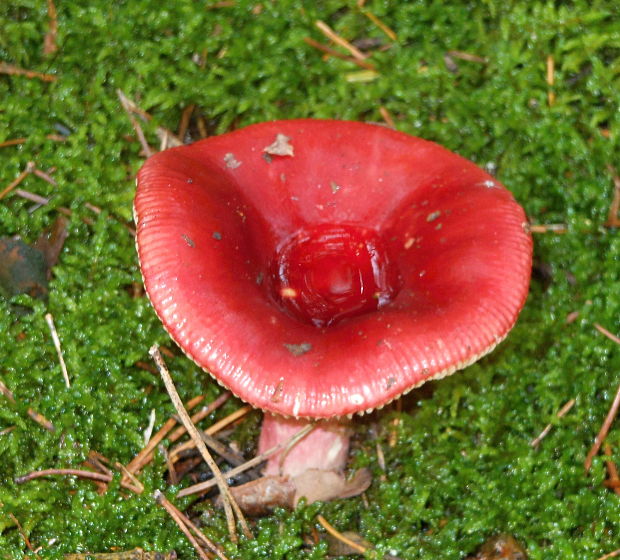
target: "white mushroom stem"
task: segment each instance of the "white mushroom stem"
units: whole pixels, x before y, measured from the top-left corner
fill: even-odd
[[[313,430],[293,446],[270,457],[264,471],[264,475],[283,475],[296,476],[309,469],[315,469],[340,472],[344,469],[348,455],[350,432],[348,420],[323,420],[316,422]],[[286,418],[265,412],[260,436],[258,453],[261,453],[288,439],[309,423],[307,419]]]

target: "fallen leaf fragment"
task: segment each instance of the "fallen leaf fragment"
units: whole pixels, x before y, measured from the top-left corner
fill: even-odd
[[[266,476],[242,485],[230,488],[230,491],[237,503],[244,513],[251,516],[261,516],[269,514],[276,508],[283,508],[292,509],[294,506],[295,486],[291,479],[287,476]],[[216,504],[220,505],[219,495]]]
[[[270,155],[287,156],[294,157],[294,149],[290,142],[290,137],[280,133],[278,133],[274,142],[268,146],[264,148],[264,152]]]
[[[44,255],[40,250],[30,246],[20,239],[5,238],[0,238],[0,293],[8,298],[21,294],[27,294],[34,298],[45,300],[48,294],[47,269]]]
[[[481,547],[475,556],[470,556],[465,560],[527,560],[527,554],[524,548],[517,542],[515,538],[510,535],[504,534],[499,534],[486,541]]]
[[[355,496],[365,491],[371,483],[371,475],[368,469],[359,469],[350,479],[346,479],[344,474],[333,471],[326,471],[315,469],[309,469],[294,477],[269,475],[239,486],[231,487],[230,491],[244,513],[253,516],[260,516],[269,514],[276,508],[294,509],[302,498],[308,503],[319,501],[326,501]]]
[[[369,470],[363,469],[356,471],[352,478],[347,480],[343,474],[333,471],[327,471],[315,469],[309,469],[293,478],[296,491],[294,502],[295,507],[302,498],[306,499],[307,503],[312,503],[318,501],[327,501],[335,499],[342,499],[352,497],[360,494],[368,488],[371,482],[371,475]]]
[[[27,294],[34,298],[46,300],[48,295],[48,281],[51,276],[51,270],[57,263],[65,241],[68,235],[67,228],[67,219],[63,216],[59,216],[51,226],[42,233],[34,244],[30,245],[18,238],[6,237],[0,238],[0,294],[8,298],[21,294]]]
[[[68,232],[67,228],[68,220],[65,216],[58,216],[50,228],[48,228],[42,233],[34,244],[34,247],[43,253],[48,271],[47,273],[48,279],[51,275],[51,270],[57,263],[65,241],[68,236]]]

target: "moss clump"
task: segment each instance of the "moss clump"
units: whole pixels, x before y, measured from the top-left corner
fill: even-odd
[[[620,41],[617,8],[605,1],[447,3],[438,1],[389,3],[368,0],[365,7],[398,33],[394,44],[352,2],[268,1],[208,5],[184,0],[156,7],[148,1],[58,1],[58,52],[47,56],[41,54],[47,19],[46,3],[18,0],[0,3],[0,61],[57,76],[54,82],[0,74],[0,141],[26,137],[24,144],[0,148],[0,189],[12,181],[31,160],[41,169],[53,168],[56,187],[31,174],[20,186],[51,200],[33,212],[32,203],[13,195],[0,201],[0,237],[17,235],[31,244],[55,219],[58,207],[70,208],[69,235],[50,284],[47,304],[24,296],[0,301],[0,379],[15,395],[15,403],[1,395],[0,444],[0,558],[23,558],[29,553],[13,519],[18,519],[40,558],[60,558],[65,553],[117,549],[176,550],[183,559],[195,557],[184,537],[150,497],[153,489],[165,487],[161,459],[141,475],[147,490],[142,496],[125,496],[116,479],[106,494],[98,495],[92,483],[65,478],[43,479],[17,486],[14,477],[39,468],[79,466],[91,448],[126,464],[142,446],[142,433],[154,408],[158,427],[173,411],[158,379],[137,366],[153,343],[169,341],[145,298],[133,298],[130,287],[140,281],[132,238],[122,223],[132,218],[133,177],[142,160],[128,120],[119,108],[116,91],[119,87],[155,117],[144,129],[154,145],[156,123],[175,130],[184,107],[195,104],[209,134],[273,118],[324,117],[380,121],[379,107],[385,105],[403,131],[434,140],[492,170],[513,191],[535,223],[566,223],[569,232],[536,236],[537,268],[528,302],[515,330],[493,354],[464,372],[406,397],[401,414],[384,410],[360,423],[355,462],[372,467],[376,478],[366,497],[279,513],[256,522],[256,540],[226,545],[231,556],[245,559],[326,558],[326,545],[303,546],[319,511],[338,528],[358,531],[380,551],[408,559],[462,559],[493,533],[510,532],[526,545],[530,558],[595,558],[620,546],[620,499],[602,486],[605,462],[597,456],[589,478],[583,475],[582,463],[613,397],[620,370],[620,349],[593,329],[595,321],[616,332],[620,329],[620,237],[604,226],[613,188],[607,165],[617,163],[619,144]],[[391,47],[372,54],[379,73],[371,82],[348,81],[347,74],[358,69],[345,61],[321,58],[302,38],[321,39],[313,24],[321,18],[347,38],[374,38]],[[204,392],[211,398],[220,390],[180,354],[169,362],[183,399]],[[53,313],[73,386],[66,389],[43,315]],[[210,535],[223,542],[227,533],[221,514],[202,517]],[[549,105],[545,65],[548,55],[555,60],[554,103]],[[536,450],[528,442],[551,420],[558,424]],[[50,433],[28,417],[29,407],[44,415],[57,429]],[[448,51],[462,51],[486,59],[482,62],[444,59]],[[577,405],[560,423],[553,420],[556,410],[573,397]],[[383,477],[375,455],[378,442],[386,455],[387,471]],[[399,418],[397,445],[387,445],[393,418]],[[608,439],[618,455],[620,430],[613,429]],[[567,325],[566,315],[576,310],[579,318]],[[47,138],[49,134],[64,135],[64,142]],[[103,209],[93,214],[86,202]]]

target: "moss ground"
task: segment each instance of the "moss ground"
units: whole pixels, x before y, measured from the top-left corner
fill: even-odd
[[[0,300],[0,379],[15,394],[15,404],[0,394],[0,439],[0,559],[31,557],[15,519],[41,558],[60,558],[64,553],[129,549],[176,550],[181,558],[195,558],[193,549],[149,495],[156,488],[166,489],[161,458],[141,476],[148,490],[141,496],[125,496],[117,478],[104,496],[89,482],[57,477],[16,486],[14,477],[39,468],[78,467],[91,449],[126,464],[142,446],[142,433],[154,408],[158,427],[173,410],[158,378],[137,366],[154,342],[170,343],[145,298],[132,298],[128,286],[140,280],[132,238],[122,223],[130,220],[135,173],[143,160],[131,126],[118,104],[118,87],[155,117],[144,131],[156,145],[155,124],[176,130],[183,108],[195,104],[210,134],[273,118],[315,117],[381,121],[380,106],[388,108],[400,130],[434,140],[493,171],[514,193],[534,223],[563,223],[568,232],[535,235],[536,268],[528,302],[515,330],[493,354],[465,371],[406,397],[402,412],[387,409],[364,419],[358,430],[354,463],[371,467],[375,479],[366,497],[279,513],[256,522],[256,539],[226,546],[230,556],[243,559],[326,558],[326,545],[304,546],[320,512],[340,529],[359,532],[379,550],[406,559],[461,559],[498,531],[514,534],[526,547],[531,559],[593,559],[620,547],[620,498],[603,486],[606,465],[600,455],[587,478],[582,464],[620,382],[620,347],[594,330],[594,322],[620,332],[620,240],[617,230],[604,227],[614,188],[608,165],[620,166],[620,11],[616,2],[595,1],[367,2],[365,6],[398,34],[394,43],[351,0],[204,3],[193,0],[159,3],[142,0],[58,0],[58,52],[48,56],[41,51],[48,24],[46,3],[39,0],[0,2],[0,61],[56,76],[55,82],[0,74],[0,141],[24,137],[24,144],[0,148],[0,189],[9,184],[31,160],[41,169],[55,168],[56,187],[31,174],[20,186],[50,199],[49,204],[30,212],[32,203],[12,194],[0,201],[0,237],[18,234],[30,243],[55,220],[60,206],[71,209],[69,235],[52,278],[48,303],[21,296],[15,300],[32,312],[19,314],[11,301]],[[375,48],[372,60],[379,74],[369,81],[359,81],[359,68],[344,60],[325,59],[302,39],[324,40],[313,24],[321,18],[348,39],[377,38],[390,49]],[[180,355],[169,361],[182,397],[220,392],[190,361]],[[65,388],[44,315],[53,313],[73,386]],[[208,533],[224,543],[225,523],[218,513],[202,517]],[[28,408],[36,409],[57,427],[53,434],[28,418]],[[549,104],[546,62],[554,57],[554,102]],[[528,443],[550,421],[556,426],[535,450]],[[607,437],[620,463],[620,427],[616,424]],[[482,62],[444,57],[448,51],[462,51],[487,59]],[[553,420],[557,409],[574,397],[576,405],[561,421]],[[401,420],[396,446],[387,444],[394,417]],[[384,450],[387,472],[383,475],[377,460],[376,443]],[[65,134],[64,143],[47,139],[48,134]],[[232,401],[219,416],[240,405]],[[86,202],[103,209],[95,215]]]

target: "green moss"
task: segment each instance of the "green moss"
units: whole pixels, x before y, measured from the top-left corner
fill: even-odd
[[[33,312],[19,316],[9,302],[0,299],[0,379],[15,393],[15,404],[0,396],[0,428],[15,427],[0,437],[0,558],[23,558],[28,551],[9,513],[18,519],[42,558],[57,558],[68,552],[134,548],[175,550],[184,558],[195,557],[186,540],[150,496],[155,488],[165,489],[160,459],[141,476],[147,490],[142,496],[126,495],[116,480],[102,497],[89,482],[57,477],[16,486],[14,477],[39,468],[79,466],[91,448],[125,464],[139,451],[150,411],[155,409],[158,427],[173,411],[158,378],[135,366],[153,343],[169,341],[145,298],[133,299],[126,287],[140,280],[131,236],[121,222],[131,219],[134,174],[142,161],[129,121],[119,108],[115,89],[119,87],[156,118],[145,130],[155,146],[154,124],[176,129],[183,107],[196,103],[211,133],[273,118],[326,117],[379,121],[381,104],[394,115],[399,129],[434,140],[492,170],[509,186],[535,223],[567,223],[569,233],[537,235],[535,251],[551,278],[534,278],[530,298],[515,330],[493,354],[460,374],[407,396],[402,413],[386,410],[360,421],[354,462],[371,467],[376,477],[366,497],[282,512],[256,522],[256,540],[226,545],[230,556],[247,559],[327,557],[326,545],[304,548],[319,511],[340,529],[358,531],[382,552],[408,559],[461,559],[494,533],[509,532],[525,543],[531,559],[593,559],[620,546],[620,500],[603,486],[605,463],[597,456],[590,477],[583,476],[583,461],[620,381],[620,349],[593,329],[595,321],[617,333],[620,328],[620,241],[616,231],[604,228],[613,188],[606,165],[619,163],[620,32],[617,9],[611,2],[519,2],[488,0],[479,4],[437,1],[388,3],[368,0],[365,6],[397,32],[398,42],[372,57],[380,75],[366,84],[345,79],[356,67],[336,59],[326,60],[302,41],[306,35],[321,39],[312,22],[321,18],[347,38],[374,37],[390,42],[350,1],[288,1],[255,3],[239,0],[231,7],[208,9],[206,3],[184,0],[156,7],[146,0],[57,2],[59,51],[50,57],[41,53],[47,17],[45,2],[18,0],[0,3],[0,60],[57,76],[55,83],[0,74],[0,141],[26,136],[24,145],[0,148],[0,189],[10,182],[32,160],[42,169],[55,168],[56,187],[30,175],[20,186],[52,200],[32,213],[28,202],[11,195],[0,202],[0,237],[18,234],[30,243],[53,222],[59,207],[71,208],[70,234],[51,281],[48,304],[22,296],[13,300]],[[220,390],[181,355],[169,361],[183,399],[204,392],[211,398]],[[64,385],[44,316],[48,310],[54,315],[72,383],[71,390]],[[456,59],[458,74],[447,70],[443,57],[448,50],[465,51],[487,59],[486,64]],[[225,542],[226,528],[222,514],[210,512],[202,517],[213,538]],[[547,104],[546,56],[555,59],[555,104]],[[27,409],[36,409],[57,427],[53,434],[29,419]],[[536,450],[528,442],[550,421],[556,426]],[[578,403],[560,422],[553,415],[571,397]],[[401,418],[397,445],[388,446],[392,418]],[[387,472],[382,474],[375,455],[378,442],[385,453]],[[67,128],[70,133],[63,143],[45,138]],[[620,431],[614,428],[608,438],[616,450],[620,447]],[[84,205],[88,201],[104,210],[98,216]],[[565,316],[579,310],[578,320],[566,325]]]

